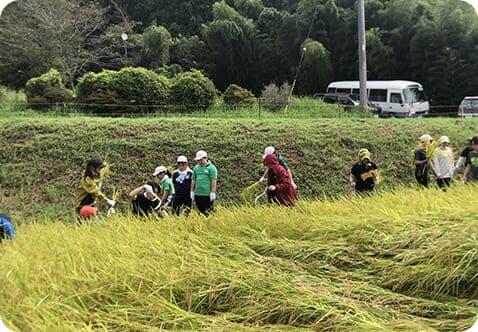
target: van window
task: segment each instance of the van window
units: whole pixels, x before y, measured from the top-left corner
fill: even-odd
[[[409,104],[414,103],[421,102],[425,102],[427,99],[426,95],[423,89],[419,89],[418,87],[410,87],[403,90],[404,98],[405,98],[405,102]]]
[[[327,93],[336,93],[336,88],[332,87],[331,87],[327,89]]]
[[[336,92],[339,93],[345,93],[350,94],[351,90],[350,88],[346,89],[348,88],[337,88]]]
[[[402,97],[400,93],[391,93],[390,98],[390,102],[392,103],[403,104]]]
[[[385,89],[371,89],[370,92],[369,99],[370,101],[379,102],[386,102],[387,100],[387,90]]]
[[[352,89],[352,94],[356,94],[359,95],[360,93],[360,89]]]

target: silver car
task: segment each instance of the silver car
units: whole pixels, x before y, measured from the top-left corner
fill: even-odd
[[[459,106],[458,115],[462,117],[469,117],[478,116],[478,96],[474,96],[476,97],[465,97]]]

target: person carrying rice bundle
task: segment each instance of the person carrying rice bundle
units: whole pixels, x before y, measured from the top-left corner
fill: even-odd
[[[427,134],[425,134],[420,137],[420,143],[415,151],[414,155],[415,171],[415,177],[418,183],[424,187],[428,187],[429,183],[429,177],[430,163],[427,154],[427,150],[433,140],[431,136]]]
[[[106,165],[100,158],[94,157],[88,161],[84,175],[80,181],[76,199],[76,207],[75,209],[77,214],[80,219],[88,219],[96,216],[98,211],[96,206],[98,198],[106,202],[110,209],[114,208],[116,202],[113,200],[108,198],[102,191],[102,171],[105,169]]]
[[[373,193],[376,189],[376,187],[379,183],[378,168],[376,164],[371,160],[371,153],[366,149],[360,149],[358,155],[360,161],[354,164],[351,170],[351,174],[349,178],[350,184],[357,194],[369,194]]]

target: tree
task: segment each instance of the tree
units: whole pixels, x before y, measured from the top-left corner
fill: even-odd
[[[248,88],[254,85],[258,80],[256,68],[257,63],[254,51],[257,31],[253,21],[242,16],[236,10],[229,6],[223,1],[213,4],[213,12],[214,20],[206,26],[203,27],[202,36],[208,47],[208,51],[210,55],[210,62],[214,64],[212,70],[212,76],[218,87],[223,91],[230,83],[236,83]]]
[[[68,78],[69,85],[73,87],[76,78],[90,68],[100,67],[117,66],[122,63],[121,42],[119,31],[125,31],[111,22],[105,14],[107,9],[91,2],[86,2],[79,0],[25,0],[15,4],[16,8],[11,15],[4,15],[1,19],[0,42],[0,59],[2,59],[2,66],[13,68],[21,68],[23,62],[31,57],[32,49],[38,57],[35,62],[41,62],[40,67],[51,67],[56,68]],[[13,50],[13,57],[8,51]]]
[[[320,42],[309,39],[302,44],[302,51],[305,53],[301,70],[298,78],[297,91],[300,93],[312,94],[325,90],[332,76],[332,66],[330,60],[330,53]]]
[[[153,24],[146,29],[141,37],[141,42],[142,54],[141,65],[154,69],[168,64],[170,60],[170,48],[172,44],[172,40],[171,35],[165,27]]]
[[[393,72],[397,65],[394,53],[393,48],[383,43],[382,38],[382,33],[379,28],[372,28],[366,32],[367,54],[367,59],[368,79],[373,80],[386,80],[390,79],[394,76]]]

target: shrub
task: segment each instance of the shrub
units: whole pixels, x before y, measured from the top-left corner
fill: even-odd
[[[148,111],[154,110],[147,105],[166,105],[169,93],[169,80],[165,77],[143,68],[132,68],[128,67],[118,71],[112,71],[106,70],[99,73],[88,73],[81,78],[77,87],[77,96],[78,102],[85,105],[82,109],[97,113],[126,113]]]
[[[175,105],[177,110],[184,111],[192,111],[196,109],[202,110],[206,109],[212,105],[217,94],[216,88],[213,82],[198,70],[194,69],[188,72],[181,73],[175,76],[171,88],[170,99],[173,105]]]
[[[276,84],[272,83],[266,86],[261,93],[261,97],[262,105],[266,108],[272,111],[278,111],[282,109],[286,106],[289,95],[291,90],[291,86],[286,82],[279,87]]]
[[[115,89],[121,98],[129,105],[166,105],[168,101],[170,83],[167,77],[159,75],[152,71],[142,68],[124,68],[115,75],[116,79],[113,80]],[[144,108],[140,106],[137,108],[132,108],[136,110],[141,109],[147,111],[153,108]]]
[[[170,65],[165,65],[161,67],[154,69],[154,72],[160,75],[165,76],[169,78],[173,78],[177,75],[182,72],[184,72],[184,70],[182,66],[178,64],[172,64]]]
[[[108,113],[117,111],[120,109],[116,105],[122,105],[126,103],[119,95],[114,88],[114,81],[118,72],[107,70],[97,73],[90,72],[86,74],[80,79],[76,88],[77,102],[82,105],[83,110],[95,113]]]
[[[250,91],[243,88],[235,84],[231,84],[226,90],[223,95],[223,99],[225,104],[231,106],[248,106],[253,104],[255,100],[255,96]]]
[[[25,87],[25,92],[27,97],[27,101],[30,107],[35,108],[48,108],[52,104],[58,104],[70,101],[73,95],[72,91],[65,88],[61,74],[56,69],[50,69],[48,72],[38,77],[33,78],[28,81]]]

